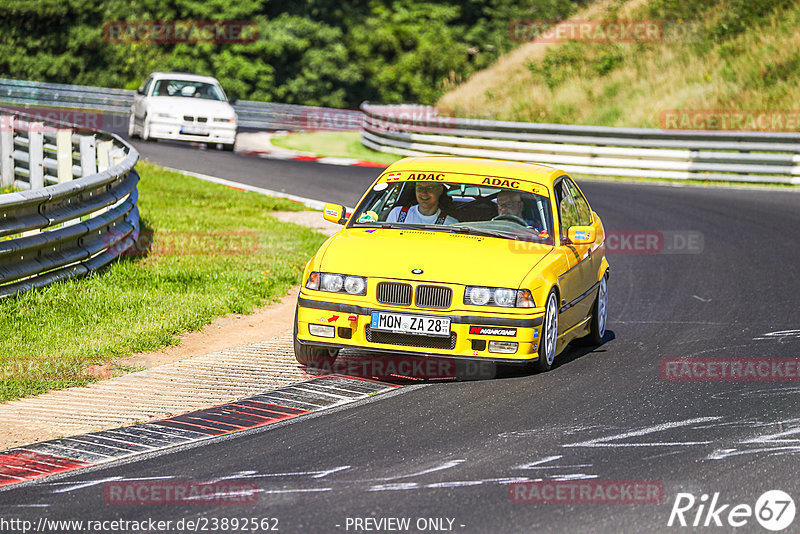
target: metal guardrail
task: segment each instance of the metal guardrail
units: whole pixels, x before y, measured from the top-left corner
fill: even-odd
[[[135,91],[129,90],[4,79],[0,78],[0,102],[16,106],[42,106],[67,109],[97,111],[111,114],[128,115],[132,105]],[[360,130],[362,114],[359,110],[351,110],[250,101],[238,101],[234,106],[241,127],[260,128],[271,130]],[[32,108],[29,113],[36,113]]]
[[[556,166],[568,172],[609,176],[800,184],[800,134],[793,133],[665,130],[641,128],[620,128],[465,119],[439,116],[434,108],[410,105],[392,106],[375,106],[365,103],[360,107],[365,114],[361,141],[365,146],[379,151],[409,156],[444,154],[533,162]]]
[[[36,117],[16,113],[7,115],[0,107],[0,189],[11,186],[22,191],[0,194],[0,298],[97,270],[126,252],[138,237],[139,217],[137,205],[139,176],[134,167],[138,159],[138,152],[118,136],[101,132],[83,132],[66,123],[37,121]]]

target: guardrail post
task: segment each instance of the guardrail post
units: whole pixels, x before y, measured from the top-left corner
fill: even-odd
[[[97,173],[97,165],[96,144],[94,136],[80,136],[80,153],[81,175],[83,177],[92,175]]]
[[[97,150],[98,172],[102,172],[106,170],[111,166],[110,159],[110,152],[113,147],[113,141],[102,141],[97,144]]]
[[[44,123],[40,122],[30,122],[28,125],[28,139],[29,143],[28,147],[29,163],[29,182],[31,190],[44,188],[44,169],[43,165],[44,153],[43,149],[44,145]]]
[[[72,164],[73,155],[72,150],[72,130],[68,129],[58,129],[56,135],[57,169],[57,176],[59,183],[70,181],[73,179]]]
[[[14,147],[13,140],[14,130],[13,126],[15,117],[12,115],[2,115],[0,118],[0,187],[9,187],[13,185],[14,181],[14,164],[13,155]]]

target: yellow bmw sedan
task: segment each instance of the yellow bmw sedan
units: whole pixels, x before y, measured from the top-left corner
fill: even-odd
[[[608,264],[605,253],[603,224],[575,182],[564,171],[541,165],[482,159],[433,156],[402,159],[385,170],[366,192],[351,215],[340,205],[326,204],[323,218],[345,226],[322,245],[305,267],[295,320],[294,351],[300,364],[332,364],[342,347],[357,347],[378,353],[488,360],[505,363],[529,363],[538,371],[549,370],[557,356],[570,341],[581,338],[600,345],[606,327]]]

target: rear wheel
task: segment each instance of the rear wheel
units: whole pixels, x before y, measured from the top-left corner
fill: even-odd
[[[234,150],[234,144],[232,143],[230,144],[221,144],[222,150],[230,152]]]
[[[143,122],[141,134],[141,138],[144,142],[150,140],[150,130],[151,128],[150,123],[150,119],[148,115],[145,115]]]
[[[339,349],[324,348],[308,346],[299,342],[298,337],[298,314],[296,309],[294,324],[294,352],[296,360],[303,365],[317,367],[321,368],[330,372],[333,363],[338,355]]]
[[[608,296],[607,285],[608,275],[606,272],[600,280],[598,294],[593,307],[591,324],[590,325],[590,332],[585,338],[587,342],[592,345],[600,345],[604,336],[607,322],[607,312]]]
[[[544,321],[542,327],[542,333],[540,337],[539,348],[539,357],[532,365],[533,369],[538,372],[544,372],[551,369],[556,355],[556,348],[558,336],[558,303],[555,290],[551,290],[546,301]]]

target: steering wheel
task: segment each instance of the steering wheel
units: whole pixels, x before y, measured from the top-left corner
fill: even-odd
[[[509,221],[527,227],[528,223],[520,217],[515,215],[506,214],[504,215],[499,215],[493,218],[492,221]]]

